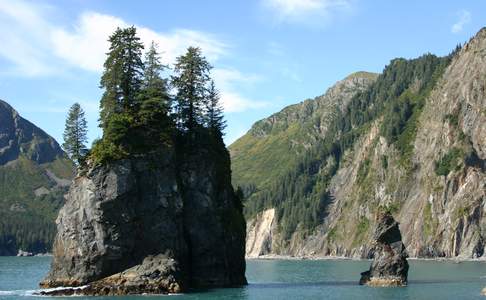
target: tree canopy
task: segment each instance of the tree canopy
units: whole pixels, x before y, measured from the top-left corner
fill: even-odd
[[[189,47],[185,53],[176,59],[170,79],[163,76],[169,68],[162,63],[156,44],[152,43],[143,57],[142,51],[144,47],[137,36],[135,26],[123,29],[119,28],[109,37],[110,46],[105,63],[100,85],[104,92],[100,102],[100,126],[103,130],[103,137],[94,144],[91,154],[95,161],[100,162],[121,158],[134,154],[149,152],[175,140],[182,140],[176,136],[186,139],[205,132],[221,142],[225,123],[219,94],[210,75],[211,66],[198,47]]]
[[[189,47],[184,55],[177,58],[171,82],[176,91],[176,99],[177,103],[176,107],[177,121],[178,127],[182,130],[191,131],[197,125],[202,125],[204,122],[204,109],[208,100],[207,95],[207,86],[210,80],[209,74],[211,67],[207,60],[202,56],[200,48],[194,47]]]

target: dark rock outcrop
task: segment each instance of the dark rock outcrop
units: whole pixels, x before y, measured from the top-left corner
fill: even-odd
[[[395,221],[391,214],[387,213],[382,213],[378,216],[377,225],[375,229],[374,238],[376,242],[375,249],[374,259],[368,271],[361,273],[360,284],[374,286],[403,286],[407,285],[407,279],[409,266],[407,260],[407,253],[404,244],[403,244],[398,222]]]
[[[155,294],[178,293],[182,291],[181,283],[182,281],[180,268],[177,261],[164,254],[154,256],[147,256],[141,264],[124,271],[94,282],[82,287],[77,287],[62,289],[56,289],[45,291],[41,291],[39,295],[50,296],[72,296],[77,295],[100,296],[111,296],[137,294]]]
[[[231,183],[229,155],[221,141],[221,147],[202,146],[190,151],[175,151],[173,147],[168,147],[158,153],[118,161],[89,169],[85,175],[76,178],[67,196],[67,202],[61,210],[57,220],[58,230],[53,251],[54,258],[49,274],[40,285],[45,288],[64,286],[82,286],[88,284],[87,294],[159,293],[164,292],[178,292],[197,287],[222,287],[246,284],[244,253],[246,228],[240,201],[233,190]],[[106,283],[112,283],[113,274],[138,274],[129,268],[139,265],[144,266],[146,257],[162,253],[168,257],[166,262],[174,261],[177,266],[177,279],[173,282],[167,279],[163,272],[137,290],[133,290],[129,287],[115,290],[108,284],[103,293],[99,291]],[[160,287],[159,282],[177,283],[178,288],[170,288],[170,284]],[[143,280],[137,275],[133,282]],[[84,291],[76,289],[79,294]]]

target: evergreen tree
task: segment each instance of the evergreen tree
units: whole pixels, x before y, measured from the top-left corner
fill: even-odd
[[[220,103],[220,96],[218,90],[216,90],[215,85],[213,80],[211,80],[208,91],[206,104],[207,106],[206,111],[207,127],[213,131],[219,132],[222,136],[224,130],[226,126],[226,121],[224,120],[223,109]]]
[[[143,80],[143,84],[144,88],[153,87],[158,88],[167,94],[167,79],[162,79],[161,74],[164,70],[168,68],[167,66],[162,64],[161,61],[160,55],[157,50],[158,46],[153,40],[151,45],[145,56],[144,67]]]
[[[153,41],[148,51],[146,54],[142,89],[141,90],[138,97],[138,102],[139,106],[138,113],[139,121],[141,124],[145,134],[150,138],[156,138],[163,134],[167,133],[170,126],[170,122],[168,115],[171,107],[171,103],[168,91],[167,80],[162,78],[161,74],[167,67],[160,62],[160,57],[158,53],[156,44]]]
[[[202,56],[200,48],[190,46],[185,54],[177,58],[174,70],[175,75],[172,78],[172,86],[177,90],[176,97],[176,102],[177,124],[182,131],[190,131],[198,125],[204,124],[204,115],[205,103],[207,99],[206,94],[206,89],[209,78],[209,72],[211,67],[207,60]]]
[[[87,152],[86,141],[87,143],[87,122],[85,118],[85,114],[83,110],[79,104],[75,102],[71,107],[68,114],[65,125],[65,129],[63,134],[64,142],[63,147],[68,155],[78,166],[82,164],[84,157]]]
[[[119,28],[109,37],[110,46],[107,59],[104,64],[104,71],[99,86],[105,90],[100,105],[100,119],[102,128],[106,128],[109,120],[112,115],[116,113],[128,113],[133,112],[137,95],[142,85],[143,68],[142,55],[143,46],[136,34],[136,27],[130,27],[123,29]]]

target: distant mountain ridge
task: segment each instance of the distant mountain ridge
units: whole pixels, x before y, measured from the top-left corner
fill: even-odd
[[[364,91],[376,78],[378,74],[366,72],[357,72],[348,76],[331,87],[324,95],[289,106],[269,117],[255,123],[248,133],[233,143],[229,148],[232,156],[233,180],[234,185],[253,188],[261,188],[267,185],[270,180],[282,175],[292,164],[297,156],[308,149],[326,134],[329,125],[338,110],[344,109],[352,97],[360,91]]]
[[[234,184],[242,187],[246,198],[244,203],[247,220],[247,256],[253,257],[268,254],[290,255],[307,257],[324,256],[370,257],[374,254],[371,229],[375,225],[376,215],[381,212],[391,212],[399,222],[408,253],[413,257],[453,257],[472,258],[485,256],[486,236],[486,84],[486,28],[482,30],[463,47],[456,48],[450,55],[443,57],[427,54],[415,59],[393,59],[379,76],[357,91],[341,106],[335,103],[325,110],[288,119],[289,112],[306,107],[305,102],[287,108],[255,124],[249,132],[230,146],[233,164]]]
[[[39,164],[48,163],[65,156],[64,152],[56,141],[42,130],[20,116],[9,104],[4,101],[0,100],[0,165],[4,165],[10,161],[16,160],[22,154],[31,160]]]
[[[0,195],[0,255],[15,255],[19,249],[35,253],[50,251],[55,231],[54,220],[63,201],[63,196],[73,176],[74,169],[72,164],[56,141],[41,129],[19,115],[17,111],[4,101],[0,100],[0,191],[3,191]]]

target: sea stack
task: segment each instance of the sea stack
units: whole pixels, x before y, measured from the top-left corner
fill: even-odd
[[[192,288],[237,286],[246,284],[244,255],[246,230],[241,204],[231,184],[229,155],[222,142],[218,147],[200,147],[187,152],[168,147],[158,152],[125,159],[90,167],[75,179],[67,196],[67,202],[61,210],[57,219],[58,230],[53,249],[53,260],[49,274],[40,284],[42,288],[67,287],[71,288],[43,292],[44,295],[112,295],[180,293]]]
[[[388,286],[406,286],[409,266],[407,260],[408,255],[404,246],[399,228],[399,223],[395,221],[392,215],[387,212],[379,214],[377,218],[377,225],[375,229],[374,238],[376,242],[374,255],[374,259],[368,271],[361,273],[360,285],[379,286],[387,287]]]

